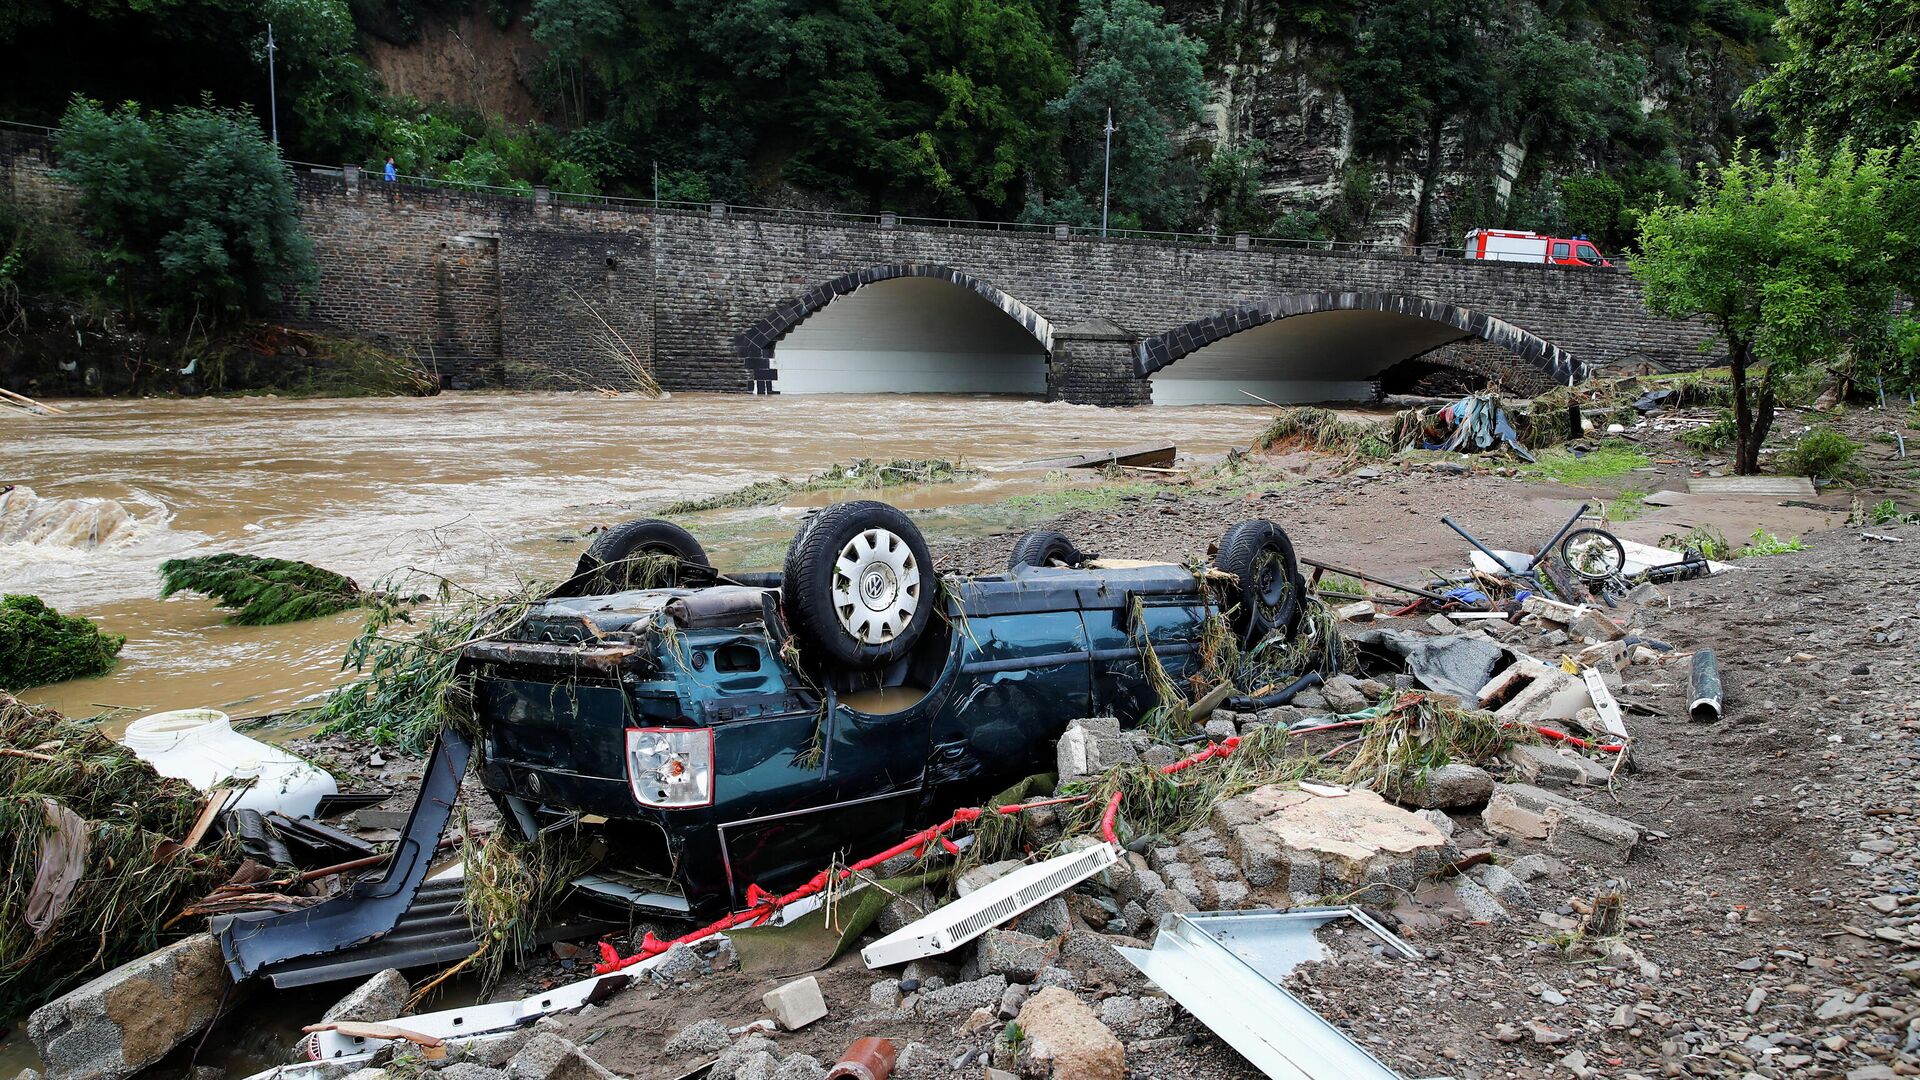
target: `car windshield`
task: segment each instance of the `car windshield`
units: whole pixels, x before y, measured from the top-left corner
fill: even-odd
[[[1590,245],[1582,244],[1577,249],[1578,257],[1587,260],[1599,260],[1599,255],[1596,249]]]

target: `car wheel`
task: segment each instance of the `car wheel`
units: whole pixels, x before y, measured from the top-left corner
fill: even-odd
[[[1279,526],[1268,520],[1256,519],[1235,524],[1220,538],[1215,567],[1233,575],[1236,580],[1231,589],[1233,623],[1245,642],[1255,642],[1276,629],[1291,638],[1303,611],[1305,588],[1290,539]]]
[[[1023,566],[1050,567],[1056,562],[1077,568],[1086,558],[1063,533],[1050,530],[1034,530],[1026,533],[1014,545],[1008,563],[1009,571]]]
[[[631,588],[670,587],[679,584],[681,566],[673,565],[662,569],[658,564],[638,561],[647,556],[668,555],[684,564],[710,568],[710,560],[697,540],[685,528],[659,519],[640,519],[619,524],[603,532],[580,558],[569,586],[570,595],[599,595]]]
[[[783,575],[784,604],[805,655],[811,649],[833,665],[868,670],[896,661],[908,654],[931,618],[936,586],[929,550],[918,528],[898,509],[876,501],[856,501],[829,505],[804,522],[788,550]]]

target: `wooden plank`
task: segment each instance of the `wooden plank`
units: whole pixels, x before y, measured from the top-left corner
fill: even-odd
[[[1109,465],[1119,465],[1139,467],[1167,467],[1173,464],[1176,454],[1176,445],[1170,441],[1138,444],[1121,447],[1022,462],[1020,467],[1055,469],[1078,468],[1097,468]]]
[[[1689,478],[1687,485],[1689,494],[1732,494],[1762,496],[1815,496],[1816,490],[1811,478],[1801,476],[1722,476]]]

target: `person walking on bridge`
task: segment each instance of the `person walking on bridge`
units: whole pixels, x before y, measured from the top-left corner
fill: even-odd
[[[386,161],[384,169],[384,178],[386,182],[393,183],[397,181],[397,171],[395,160],[390,156]]]

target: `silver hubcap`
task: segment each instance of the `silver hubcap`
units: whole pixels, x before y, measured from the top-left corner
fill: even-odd
[[[838,619],[849,634],[865,644],[883,644],[894,640],[910,624],[918,608],[921,594],[921,574],[909,544],[896,534],[886,529],[868,529],[856,535],[843,548],[836,559],[831,593]]]

